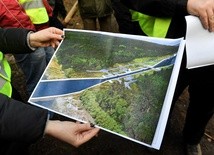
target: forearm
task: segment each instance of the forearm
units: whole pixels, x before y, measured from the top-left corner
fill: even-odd
[[[0,51],[2,51],[4,53],[28,53],[33,52],[29,47],[27,43],[27,35],[29,31],[30,30],[15,28],[10,28],[4,29],[0,28]]]
[[[0,94],[0,102],[1,100],[0,109],[0,139],[5,139],[13,141],[29,143],[32,143],[39,139],[43,137],[44,132],[47,120],[48,113],[47,110],[46,110],[33,106],[19,102],[7,97],[7,96]]]
[[[159,17],[165,17],[182,16],[187,15],[187,0],[120,0],[121,2],[129,8],[143,13],[149,15]]]

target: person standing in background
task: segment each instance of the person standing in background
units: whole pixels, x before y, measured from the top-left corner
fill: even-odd
[[[53,10],[47,2],[47,0],[18,0],[20,1],[12,0],[1,0],[0,3],[0,27],[5,28],[25,28],[29,30],[36,31],[38,31],[49,27],[49,17],[53,15],[52,14]],[[34,89],[41,76],[53,54],[55,50],[53,47],[49,46],[50,47],[45,47],[37,48],[35,52],[26,54],[12,54],[15,58],[16,62],[23,72],[25,76],[26,80],[26,85],[28,96],[30,96]],[[11,52],[16,53],[15,51],[11,51]]]
[[[78,0],[78,5],[83,24],[85,30],[98,30],[102,31],[111,32],[113,31],[112,24],[112,20],[113,10],[111,2],[111,0],[92,0],[94,1],[88,0]],[[97,27],[97,20],[99,24],[99,27]]]
[[[129,34],[138,35],[143,35],[143,34],[138,22],[132,20],[132,16],[129,8],[124,5],[124,4],[119,1],[121,0],[111,0],[112,2],[112,7],[114,11],[114,15],[116,19],[118,25],[119,31],[119,33]]]
[[[54,26],[52,27],[56,27],[60,29],[66,28],[66,24],[62,22],[58,19],[59,17],[63,19],[66,17],[67,13],[66,9],[65,8],[63,0],[48,0],[49,5],[52,7],[53,11],[52,17],[51,15],[49,18],[49,22],[51,27]]]

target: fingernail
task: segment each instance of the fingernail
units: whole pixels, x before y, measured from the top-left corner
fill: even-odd
[[[65,36],[66,35],[61,35],[61,39],[62,37],[64,40]]]

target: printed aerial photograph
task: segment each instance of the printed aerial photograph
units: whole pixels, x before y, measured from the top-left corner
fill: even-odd
[[[56,51],[41,79],[30,98],[29,102],[37,106],[48,109],[54,112],[81,122],[89,122],[102,129],[144,145],[151,145],[153,141],[156,132],[163,106],[165,104],[171,105],[171,103],[165,103],[166,96],[169,86],[177,56],[180,44],[180,40],[159,40],[137,37],[135,38],[130,35],[115,34],[107,32],[103,33],[81,30],[65,30],[65,37]]]

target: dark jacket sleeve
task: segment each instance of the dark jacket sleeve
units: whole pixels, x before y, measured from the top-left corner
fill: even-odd
[[[7,97],[6,95],[0,94],[0,102],[1,100],[0,107],[0,139],[4,139],[8,141],[12,141],[28,143],[32,143],[34,142],[43,136],[45,127],[46,125],[48,114],[47,110],[43,109],[27,104],[25,104]]]
[[[171,23],[167,33],[167,38],[177,38],[184,37],[186,32],[186,25],[185,16],[188,15],[187,8],[187,0],[120,0],[121,4],[122,3],[130,9],[146,14],[151,16],[165,18],[163,17],[172,18]]]
[[[151,16],[162,17],[172,17],[176,15],[177,16],[183,16],[187,15],[187,0],[120,0],[122,3],[131,9],[138,11]]]
[[[30,30],[18,28],[11,28],[3,29],[5,28],[0,28],[0,51],[4,53],[25,53],[34,52],[28,47],[27,42],[27,35],[29,31]]]

